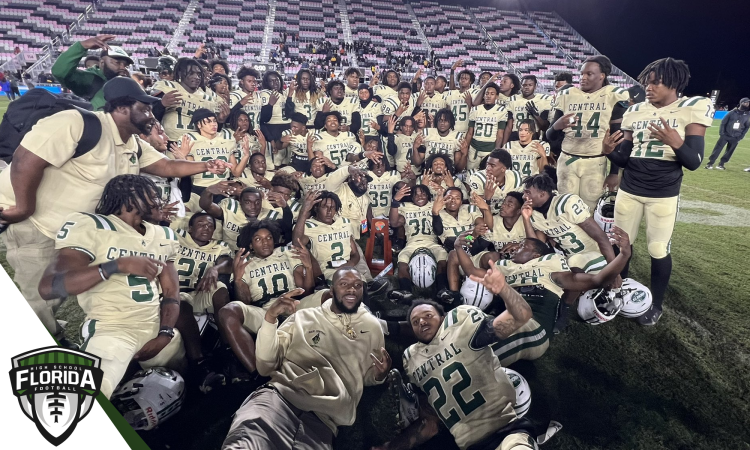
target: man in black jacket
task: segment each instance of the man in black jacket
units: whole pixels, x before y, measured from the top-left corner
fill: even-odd
[[[727,149],[719,162],[719,164],[716,168],[720,170],[725,170],[724,164],[728,162],[732,155],[738,144],[744,137],[750,127],[750,98],[741,98],[741,100],[738,107],[727,113],[721,123],[719,131],[720,137],[716,144],[705,168],[712,169],[715,161],[719,156],[725,145]]]

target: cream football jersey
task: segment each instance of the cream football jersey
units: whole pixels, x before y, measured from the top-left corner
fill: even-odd
[[[442,220],[443,228],[443,232],[440,236],[440,239],[444,242],[449,238],[456,237],[463,232],[471,230],[474,226],[476,219],[482,217],[481,211],[475,205],[462,205],[459,209],[457,217],[454,217],[445,210],[446,209],[441,210],[439,214]]]
[[[328,225],[313,218],[309,219],[305,222],[305,235],[310,239],[310,250],[311,254],[319,264],[322,270],[340,267],[349,259],[352,250],[351,243],[351,238],[352,234],[351,223],[349,219],[340,217],[330,225]]]
[[[513,170],[520,173],[523,179],[539,173],[538,160],[541,156],[537,153],[535,144],[538,142],[544,149],[547,156],[550,154],[550,147],[547,142],[539,141],[532,141],[528,144],[524,146],[520,141],[515,140],[507,142],[505,149],[510,153],[513,163]]]
[[[392,195],[392,189],[395,184],[402,179],[398,171],[393,170],[389,172],[387,171],[378,177],[373,171],[368,171],[368,175],[372,177],[372,181],[368,183],[368,193],[370,197],[370,205],[372,208],[372,213],[373,217],[378,217],[383,216],[388,217],[390,210]]]
[[[575,126],[564,129],[565,136],[562,143],[562,150],[570,155],[585,156],[596,156],[602,153],[602,143],[607,130],[610,126],[611,115],[617,103],[630,100],[628,90],[610,85],[607,85],[592,93],[586,93],[575,87],[568,88],[560,92],[555,101],[555,109],[561,111],[563,115],[574,113],[578,120]]]
[[[311,129],[307,130],[306,134],[300,135],[294,135],[290,129],[282,131],[282,137],[287,136],[291,136],[292,140],[289,144],[288,149],[294,154],[306,157],[308,156],[307,151],[307,136],[316,132]]]
[[[230,130],[226,128],[217,133],[213,140],[203,136],[197,132],[185,133],[191,142],[191,149],[187,156],[191,156],[196,161],[203,162],[217,159],[225,162],[229,162],[230,158],[235,152],[237,145]],[[214,174],[210,172],[206,172],[198,174],[192,176],[193,185],[201,187],[209,187],[221,181],[227,180],[232,175],[228,167],[223,174]]]
[[[165,94],[176,90],[181,96],[180,104],[176,106],[166,108],[164,115],[161,122],[167,136],[173,141],[178,141],[187,132],[192,131],[196,131],[195,127],[190,124],[194,111],[200,108],[205,108],[218,113],[219,107],[223,100],[211,91],[206,92],[199,88],[195,92],[191,93],[184,89],[180,83],[171,81],[163,81],[156,82],[153,88],[153,92],[161,92]]]
[[[175,232],[169,228],[143,222],[145,234],[141,234],[115,215],[101,215],[82,213],[74,213],[69,215],[56,236],[55,246],[58,250],[68,248],[83,252],[88,256],[90,265],[97,265],[116,260],[121,257],[136,256],[144,256],[164,262],[174,262],[179,254],[179,243]],[[147,278],[129,274],[117,273],[77,296],[79,304],[86,314],[87,319],[103,320],[110,324],[139,325],[159,323],[160,301],[160,286],[157,278],[149,282]]]
[[[292,100],[294,107],[295,112],[303,114],[308,118],[307,125],[312,127],[314,124],[315,116],[317,112],[316,99],[311,100],[311,96],[309,91],[304,93],[304,98],[298,97],[296,93],[293,95]]]
[[[403,364],[410,381],[423,391],[432,407],[453,436],[459,448],[465,449],[489,436],[516,418],[513,404],[516,398],[515,390],[500,364],[491,347],[472,348],[472,340],[487,316],[478,308],[462,304],[446,314],[433,340],[426,344],[420,342],[412,345],[404,351]]]
[[[397,149],[394,158],[397,170],[402,173],[405,170],[407,163],[412,166],[412,170],[416,174],[421,172],[412,165],[412,159],[413,145],[417,135],[416,131],[411,134],[413,135],[407,135],[400,133],[394,135],[393,138]]]
[[[523,178],[520,173],[513,170],[506,170],[505,175],[505,181],[502,187],[497,185],[490,202],[488,202],[493,214],[499,214],[500,206],[509,192],[514,191],[522,192],[522,182]],[[469,186],[472,192],[475,192],[479,195],[484,197],[487,178],[486,170],[480,170],[469,176]]]
[[[197,284],[203,276],[208,268],[213,267],[219,258],[224,256],[233,257],[233,253],[226,242],[216,240],[212,240],[203,246],[199,246],[185,230],[176,230],[176,233],[180,247],[175,266],[178,272],[180,289],[181,292],[189,292],[194,291]]]
[[[448,91],[443,94],[448,108],[450,108],[455,118],[455,125],[454,130],[460,132],[466,132],[469,127],[469,116],[471,111],[471,107],[466,102],[464,93],[469,92],[473,100],[479,90],[475,88],[471,88],[468,90],[460,93],[458,89]]]
[[[551,95],[546,95],[537,93],[530,99],[526,99],[520,94],[515,95],[510,97],[505,104],[514,121],[512,130],[517,132],[520,122],[526,119],[532,119],[534,118],[527,113],[527,104],[532,101],[540,114],[546,111],[551,111],[553,98]]]
[[[526,237],[525,229],[524,227],[522,218],[520,216],[509,231],[504,225],[503,218],[498,215],[493,215],[493,227],[485,237],[485,238],[491,242],[497,251],[499,251],[508,244],[513,243],[521,243]]]
[[[400,101],[397,95],[384,100],[381,104],[381,115],[388,116],[395,115],[398,109],[401,105]],[[407,107],[397,118],[397,122],[406,117],[411,116],[416,106],[416,100],[414,96],[411,96],[408,101]]]
[[[251,124],[251,128],[255,129],[259,129],[260,124],[259,122],[261,109],[263,105],[260,92],[255,91],[250,99],[242,108],[249,116]],[[230,94],[230,107],[234,107],[238,103],[248,94],[240,89],[235,89]]]
[[[404,202],[398,209],[399,214],[403,216],[405,220],[404,228],[405,228],[407,243],[422,242],[426,244],[437,244],[437,236],[433,233],[432,224],[432,209],[433,203],[429,202],[423,206],[418,206],[410,202]]]
[[[267,123],[273,125],[281,125],[290,123],[290,119],[286,117],[284,108],[286,97],[286,93],[282,92],[275,92],[279,97],[278,99],[272,108],[272,115]],[[262,107],[270,104],[271,94],[275,91],[267,90],[262,90],[260,93]]]
[[[473,108],[470,114],[469,126],[474,128],[471,145],[475,151],[487,153],[494,150],[498,130],[504,130],[508,117],[508,112],[503,105],[495,104],[488,108],[484,105],[480,105]]]
[[[341,125],[351,125],[352,121],[352,114],[361,112],[360,103],[358,98],[345,98],[337,105],[331,101],[330,111],[338,111],[341,115],[342,118]],[[325,104],[330,99],[324,95],[323,97],[319,98],[315,105],[318,112],[322,112]]]
[[[371,122],[377,122],[377,117],[382,114],[381,109],[381,104],[371,101],[363,108],[360,105],[361,129],[366,136],[378,136],[378,130],[377,130],[371,126]]]
[[[680,98],[672,104],[659,108],[654,107],[650,102],[644,102],[633,105],[624,114],[621,129],[625,131],[633,131],[633,149],[629,157],[673,161],[677,160],[674,150],[670,146],[652,138],[648,126],[653,123],[661,125],[660,118],[664,118],[671,128],[675,129],[681,138],[685,139],[685,130],[687,125],[694,123],[708,127],[712,125],[714,112],[714,108],[710,99],[703,97],[690,97],[686,98]]]
[[[232,251],[236,252],[238,248],[237,243],[237,239],[240,233],[242,227],[248,223],[249,219],[241,208],[239,201],[232,198],[225,198],[217,205],[222,209],[223,217],[222,240],[228,244]],[[280,220],[281,216],[278,212],[266,209],[262,209],[256,220],[270,219],[268,220]]]
[[[578,225],[590,217],[590,210],[580,197],[573,194],[558,194],[553,197],[546,217],[539,211],[533,211],[531,221],[533,228],[542,232],[549,237],[554,239],[566,257],[585,252],[600,252],[599,247],[596,241],[592,238]]]
[[[313,151],[320,151],[323,155],[331,160],[336,166],[346,165],[350,165],[346,160],[347,153],[357,153],[361,152],[361,146],[357,140],[356,136],[352,133],[348,131],[344,132],[339,132],[337,136],[333,136],[326,131],[317,131],[314,138],[313,145]]]
[[[271,255],[265,258],[250,257],[241,280],[249,286],[253,306],[262,307],[285,293],[297,288],[294,276],[294,271],[297,267],[302,265],[301,261],[290,252],[288,247],[280,247],[275,249]]]
[[[422,130],[423,136],[423,144],[425,147],[425,159],[434,154],[440,154],[448,156],[454,163],[455,152],[459,151],[463,140],[465,138],[466,132],[460,131],[450,130],[446,136],[441,136],[439,132],[435,127]]]
[[[444,94],[435,91],[432,96],[426,94],[422,104],[421,108],[425,113],[430,115],[434,117],[437,112],[441,109],[446,108],[448,105],[445,99]],[[418,98],[419,93],[416,94]]]
[[[397,96],[397,91],[389,86],[382,84],[378,84],[373,87],[373,96],[379,96],[381,100],[381,103],[388,99],[388,98]]]
[[[499,260],[496,264],[500,272],[506,277],[506,281],[510,286],[515,288],[533,286],[539,285],[559,296],[563,295],[563,288],[552,279],[551,274],[555,272],[566,272],[570,271],[565,258],[557,254],[549,254],[522,264],[515,263],[510,260]]]
[[[298,180],[302,188],[303,192],[313,191],[332,190],[338,187],[349,175],[349,169],[345,166],[317,178],[310,174],[304,175]]]

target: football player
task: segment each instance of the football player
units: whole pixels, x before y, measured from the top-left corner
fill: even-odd
[[[464,133],[468,130],[469,124],[469,114],[474,105],[474,99],[478,92],[478,89],[472,87],[476,77],[474,73],[467,69],[461,71],[458,75],[458,89],[456,89],[455,82],[456,78],[454,74],[456,68],[463,64],[463,60],[459,59],[451,66],[450,79],[450,91],[443,94],[448,108],[450,108],[455,122],[453,127],[456,131]],[[436,124],[438,112],[434,116],[435,124]]]
[[[375,449],[403,449],[414,448],[438,434],[440,421],[450,431],[460,449],[483,448],[516,450],[537,448],[533,436],[533,424],[527,419],[517,417],[513,407],[516,397],[515,389],[508,378],[493,351],[492,344],[508,338],[532,318],[532,311],[525,299],[506,283],[499,292],[507,309],[497,317],[487,316],[478,308],[465,305],[459,306],[446,314],[440,304],[427,300],[416,301],[407,313],[407,318],[418,341],[406,349],[403,356],[404,369],[412,383],[419,388],[420,418],[389,442]]]
[[[286,117],[291,118],[293,113],[300,113],[305,115],[308,119],[306,125],[312,127],[317,113],[316,109],[319,98],[325,96],[320,90],[311,71],[307,69],[300,69],[295,78],[290,85],[287,94],[285,109],[285,113]]]
[[[505,197],[510,191],[521,191],[522,179],[520,173],[512,169],[512,159],[510,155],[506,150],[500,149],[496,149],[487,156],[485,168],[474,173],[470,176],[468,184],[471,190],[484,198],[490,206],[493,214],[497,214]]]
[[[513,163],[513,170],[519,172],[524,179],[527,177],[540,173],[549,162],[555,160],[550,156],[550,148],[548,143],[539,141],[534,139],[536,132],[536,122],[532,119],[523,119],[518,126],[518,139],[509,141],[506,145],[506,150],[510,153]]]
[[[459,234],[471,229],[475,230],[475,238],[484,235],[486,231],[485,224],[482,214],[477,206],[463,204],[464,194],[461,190],[456,187],[449,187],[439,192],[435,197],[433,205],[433,214],[432,221],[434,233],[438,236],[446,248],[452,249],[452,242]]]
[[[560,91],[555,101],[555,112],[552,123],[546,134],[555,154],[560,154],[557,166],[557,186],[561,194],[573,194],[581,198],[590,209],[595,207],[597,201],[605,189],[614,193],[618,184],[617,165],[611,164],[609,177],[606,173],[606,159],[602,154],[602,143],[607,129],[618,130],[620,126],[618,122],[627,107],[619,102],[627,103],[629,96],[627,90],[610,85],[607,78],[612,70],[612,63],[606,56],[598,55],[587,59],[581,69],[580,88],[573,87]]]
[[[342,202],[337,195],[329,191],[310,191],[304,197],[299,218],[293,229],[293,242],[303,246],[308,246],[312,255],[318,263],[314,265],[316,277],[322,275],[329,284],[334,274],[338,268],[345,266],[355,267],[358,263],[360,258],[357,245],[354,239],[349,219],[341,217]]]
[[[500,79],[500,83],[498,83],[500,90],[497,101],[501,104],[505,104],[511,97],[515,96],[519,93],[521,88],[521,84],[520,80],[517,75],[512,73],[508,73],[503,75]]]
[[[180,335],[174,328],[180,311],[178,275],[174,265],[179,253],[179,244],[175,232],[167,227],[153,225],[146,220],[158,217],[161,204],[156,186],[149,179],[136,175],[119,175],[107,182],[95,214],[71,213],[57,235],[55,244],[58,254],[45,272],[39,286],[40,295],[47,300],[76,295],[87,319],[82,328],[85,341],[80,349],[102,358],[100,367],[104,373],[100,392],[109,398],[125,373],[131,360],[138,361],[143,367],[166,366],[180,371],[185,354]]]
[[[373,99],[372,92],[368,85],[363,83],[359,85],[358,94],[358,98],[360,105],[360,110],[361,124],[360,133],[364,134],[366,142],[367,141],[379,138],[378,130],[382,128],[377,124],[377,118],[381,113],[381,105]]]
[[[372,217],[383,218],[388,217],[392,198],[391,193],[394,184],[402,179],[402,177],[397,170],[387,171],[386,161],[382,159],[377,162],[368,159],[368,175],[373,179],[368,184],[368,190],[371,202]]]
[[[360,153],[362,148],[353,132],[342,130],[341,126],[343,118],[340,112],[336,111],[327,112],[321,111],[317,114],[316,124],[320,117],[323,121],[323,130],[318,130],[315,134],[308,137],[308,157],[311,158],[322,156],[332,161],[335,166],[348,165],[347,156],[348,153]]]
[[[238,162],[235,156],[236,143],[229,129],[218,130],[217,115],[211,110],[204,108],[200,108],[192,112],[191,127],[197,128],[198,132],[187,132],[181,139],[189,141],[190,149],[185,158],[191,161],[200,161],[219,160],[227,162],[232,166],[222,174],[215,174],[211,172],[206,172],[192,176],[192,191],[200,195],[206,187],[227,179],[233,173],[236,177],[242,173],[238,169]]]
[[[445,76],[440,75],[435,78],[435,90],[440,94],[446,95],[445,94],[445,92],[448,87],[448,82]]]
[[[260,96],[262,105],[259,118],[260,128],[269,144],[273,147],[275,142],[279,141],[283,131],[289,129],[290,119],[287,117],[285,109],[285,102],[280,100],[284,93],[282,78],[278,72],[274,71],[268,71],[264,73],[262,80],[262,89]]]
[[[508,124],[509,140],[511,141],[518,140],[518,135],[520,123],[526,119],[531,119],[536,123],[536,128],[542,133],[549,127],[548,116],[551,109],[552,111],[552,96],[535,93],[538,81],[535,75],[527,75],[521,78],[521,85],[520,94],[515,95],[508,99],[506,106],[510,115],[510,119]]]
[[[324,128],[326,119],[333,112],[338,112],[340,116],[339,124],[340,131],[345,132],[350,132],[356,135],[362,125],[360,111],[360,103],[357,98],[349,97],[345,97],[345,89],[344,85],[341,81],[333,79],[326,86],[326,93],[328,97],[323,97],[319,98],[316,104],[317,112],[315,117],[314,126],[317,129]]]
[[[434,154],[440,154],[445,155],[450,158],[457,171],[462,171],[466,166],[468,147],[468,142],[465,138],[465,132],[455,130],[456,119],[450,109],[444,108],[437,112],[434,119],[437,128],[425,128],[415,141],[414,146],[417,150],[412,152],[412,163],[417,166],[423,165],[424,159]]]
[[[202,67],[197,61],[191,58],[180,58],[174,68],[174,81],[166,81],[162,80],[156,83],[153,88],[153,95],[157,97],[164,97],[168,95],[166,102],[171,106],[163,107],[161,102],[154,105],[154,114],[161,122],[167,134],[171,141],[178,141],[187,131],[196,130],[192,122],[192,116],[197,109],[205,108],[215,112],[220,123],[224,123],[230,112],[229,107],[213,92],[206,93],[201,87],[205,82],[205,75]]]
[[[383,84],[377,84],[381,78],[379,73],[375,73],[371,79],[369,86],[373,89],[373,95],[378,98],[380,103],[382,103],[389,98],[398,95],[396,88],[400,83],[400,75],[395,70],[389,69],[384,72]]]
[[[645,215],[648,250],[651,257],[651,291],[654,299],[651,309],[637,320],[641,325],[656,325],[662,313],[662,307],[672,268],[670,250],[671,238],[677,215],[678,199],[684,168],[695,170],[700,166],[703,156],[705,130],[712,124],[714,109],[710,100],[703,97],[681,97],[690,77],[689,68],[683,61],[665,57],[650,64],[639,75],[638,81],[646,87],[646,101],[629,107],[623,118],[622,131],[607,132],[604,142],[603,152],[617,165],[625,168],[615,204],[615,224],[629,234],[634,242],[642,219]],[[622,276],[627,277],[627,268]]]
[[[410,83],[406,82],[401,82],[397,87],[397,95],[389,97],[381,103],[381,116],[378,120],[380,124],[384,125],[388,117],[392,115],[396,117],[397,121],[402,119],[407,116],[411,116],[417,106],[416,97],[412,96],[412,88]]]
[[[470,114],[468,131],[466,137],[470,142],[469,154],[466,166],[467,170],[474,170],[478,168],[481,161],[494,150],[503,146],[506,123],[509,119],[508,110],[501,104],[497,104],[500,88],[494,83],[488,83],[484,88],[484,103],[473,108]]]
[[[436,91],[436,79],[432,76],[427,76],[424,81],[424,89],[417,97],[416,105],[430,116],[434,117],[437,112],[441,109],[448,107],[448,105],[442,93]]]
[[[430,190],[433,196],[439,193],[442,195],[445,189],[452,187],[458,188],[464,197],[468,197],[468,193],[464,184],[455,173],[455,169],[449,158],[445,155],[438,154],[434,154],[428,157],[424,165],[425,169],[422,175],[416,177],[416,184],[425,184]]]
[[[402,186],[395,194],[392,201],[389,217],[390,225],[395,228],[405,227],[407,240],[406,245],[398,254],[398,268],[399,290],[391,292],[391,297],[402,302],[410,302],[414,297],[412,290],[413,285],[408,264],[413,253],[421,248],[426,248],[431,251],[437,263],[437,271],[436,280],[438,293],[445,285],[445,276],[447,253],[439,243],[432,227],[432,212],[435,216],[440,212],[433,209],[432,196],[428,187],[421,184],[411,187],[407,185]]]
[[[329,190],[327,188],[329,179],[332,184],[338,185],[346,179],[349,175],[349,171],[348,166],[338,167],[327,158],[321,157],[313,157],[309,171],[303,175],[299,176],[298,181],[304,193],[315,191]]]
[[[403,118],[398,124],[398,132],[396,132],[396,119],[392,117],[388,119],[387,133],[388,137],[387,144],[388,155],[392,155],[395,163],[396,170],[406,178],[407,170],[415,174],[422,173],[418,166],[411,165],[413,148],[414,144],[421,134],[416,132],[416,122],[414,118],[410,117]]]
[[[611,284],[625,265],[630,256],[630,243],[626,232],[614,226],[611,235],[613,242],[623,250],[613,262],[597,274],[589,274],[570,271],[564,258],[556,253],[542,241],[532,238],[525,239],[514,252],[512,258],[491,262],[489,270],[474,267],[468,255],[459,248],[467,243],[462,235],[455,243],[462,270],[473,280],[481,283],[497,295],[507,284],[517,290],[529,304],[534,317],[508,337],[492,345],[493,350],[498,357],[502,366],[507,366],[521,359],[534,360],[543,355],[549,345],[549,340],[555,324],[558,307],[564,290],[579,292],[602,287]]]
[[[349,67],[345,72],[344,76],[346,81],[345,92],[345,98],[355,98],[360,97],[359,92],[361,89],[360,83],[360,79],[361,75],[358,68],[353,67]]]
[[[290,129],[283,132],[281,137],[275,148],[275,152],[288,151],[291,165],[295,170],[303,173],[308,171],[310,166],[310,161],[308,157],[307,144],[307,138],[316,132],[312,129],[308,129],[306,125],[307,116],[300,113],[293,113],[290,118],[291,120]]]
[[[257,334],[266,313],[282,295],[298,297],[302,295],[311,293],[314,286],[313,266],[310,254],[305,247],[279,247],[281,233],[275,221],[264,220],[252,222],[242,228],[239,238],[240,251],[235,255],[233,266],[234,294],[235,300],[227,305],[218,312],[219,329],[222,336],[247,371],[252,374],[256,371],[255,342],[251,334]]]
[[[257,90],[261,76],[259,72],[253,68],[249,67],[243,67],[237,72],[238,84],[238,88],[230,93],[230,103],[232,110],[241,109],[247,113],[250,119],[250,129],[259,129],[260,125],[260,116],[262,105],[261,93]]]
[[[179,279],[180,297],[180,314],[176,327],[182,335],[188,360],[192,363],[189,372],[201,381],[199,388],[204,393],[211,391],[215,386],[224,384],[224,376],[211,370],[209,359],[204,357],[201,347],[200,331],[194,315],[200,315],[217,311],[230,301],[227,285],[232,269],[232,251],[225,242],[211,239],[216,227],[214,218],[205,213],[196,213],[189,219],[188,230],[175,230],[180,246],[179,253],[175,265]]]
[[[237,238],[242,227],[251,221],[266,219],[277,220],[283,218],[275,211],[262,208],[263,192],[253,187],[245,187],[242,183],[224,181],[208,187],[200,196],[199,206],[207,213],[223,223],[221,240],[228,244],[233,252],[237,251]],[[213,198],[218,195],[224,195],[228,197],[223,199],[218,204],[213,203]],[[237,201],[230,196],[238,196]]]

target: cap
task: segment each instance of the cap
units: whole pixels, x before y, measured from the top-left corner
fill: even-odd
[[[159,98],[148,95],[135,80],[128,77],[116,77],[104,83],[103,92],[105,100],[109,102],[121,98],[127,98],[144,103],[151,104],[160,101]]]
[[[124,51],[121,47],[117,46],[109,45],[107,50],[102,50],[101,56],[108,56],[114,58],[125,59],[129,65],[134,63],[130,57],[127,52]]]

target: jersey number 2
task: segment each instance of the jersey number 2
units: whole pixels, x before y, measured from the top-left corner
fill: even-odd
[[[459,407],[464,417],[465,417],[487,402],[479,390],[475,391],[471,396],[471,400],[467,402],[462,395],[462,392],[470,387],[472,380],[464,365],[460,362],[454,362],[442,370],[442,377],[445,382],[448,383],[457,371],[460,381],[453,386],[451,393],[455,402]],[[441,408],[446,404],[447,400],[446,394],[439,380],[435,376],[425,383],[423,390],[429,394],[433,387],[438,395],[432,403],[432,407],[437,413],[448,429],[451,429],[460,419],[459,415],[455,408],[450,408],[447,417],[443,415]]]

